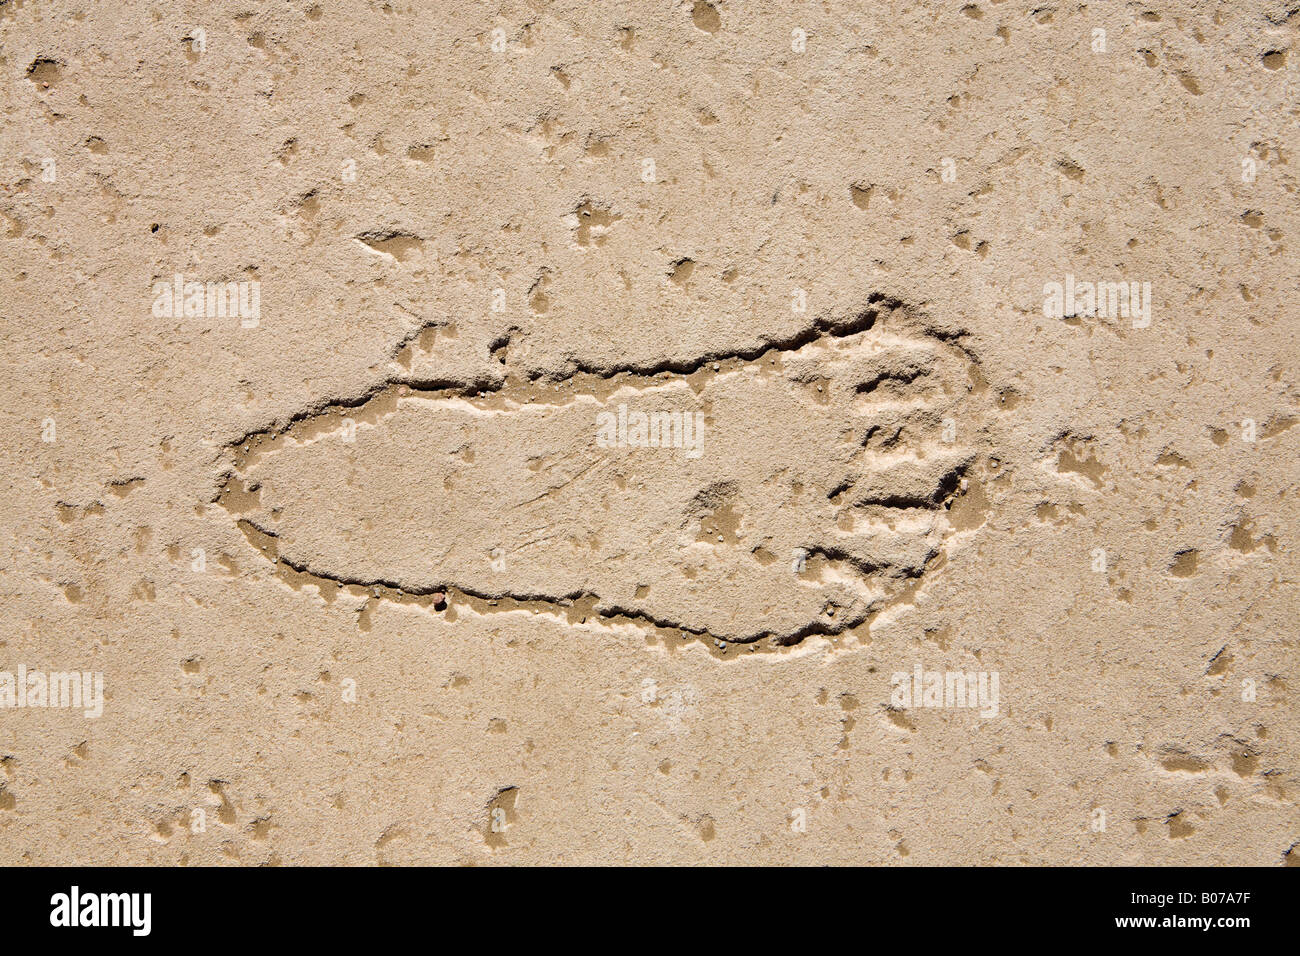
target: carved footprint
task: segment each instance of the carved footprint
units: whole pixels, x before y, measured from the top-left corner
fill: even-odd
[[[842,320],[823,319],[792,341],[670,369],[576,373],[560,381],[523,380],[508,369],[465,385],[433,387],[397,377],[349,406],[333,405],[232,445],[231,471],[219,500],[287,582],[319,587],[329,600],[342,589],[364,599],[479,610],[528,608],[583,619],[638,623],[657,632],[706,639],[715,649],[729,644],[790,645],[812,634],[838,635],[862,625],[889,602],[913,592],[923,575],[941,563],[957,503],[983,437],[982,386],[968,355],[901,304],[876,295],[866,308]]]

